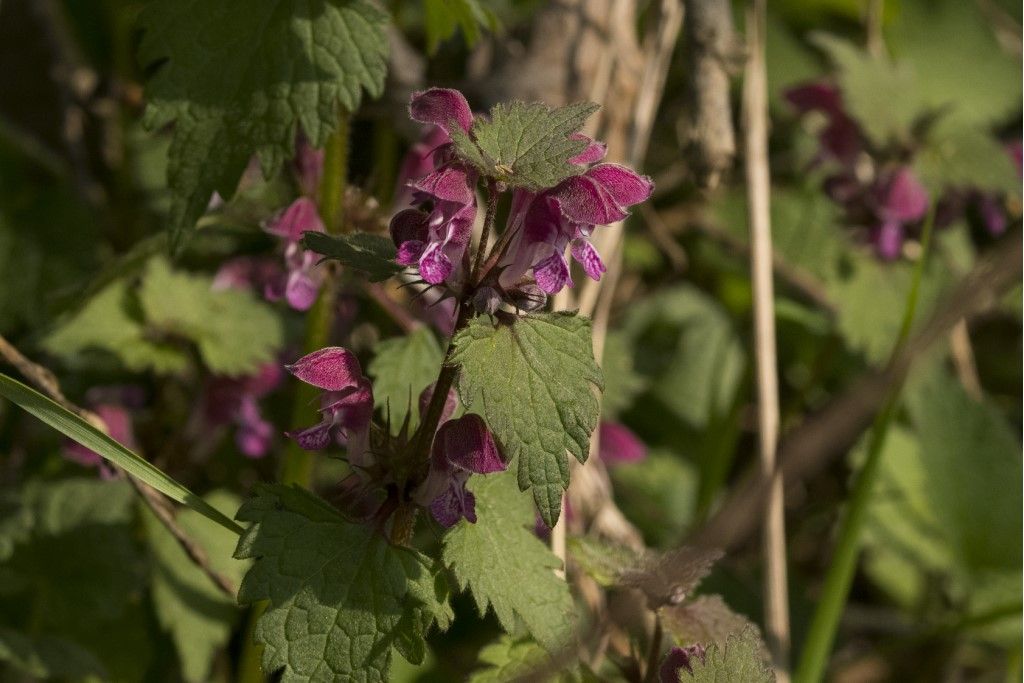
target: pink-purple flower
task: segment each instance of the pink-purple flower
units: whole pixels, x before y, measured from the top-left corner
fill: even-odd
[[[680,675],[683,671],[693,675],[693,663],[696,659],[703,663],[705,656],[705,646],[698,644],[685,647],[674,646],[665,656],[659,668],[659,682],[664,683],[679,683]]]
[[[339,347],[327,347],[306,356],[286,368],[299,379],[324,391],[320,400],[321,421],[312,427],[287,434],[305,450],[322,450],[334,444],[346,446],[349,463],[355,467],[357,477],[347,478],[344,487],[351,499],[343,504],[354,514],[364,515],[374,501],[380,502],[380,491],[390,485],[402,484],[388,469],[394,458],[406,459],[414,455],[412,449],[418,441],[405,442],[402,436],[397,441],[405,450],[382,457],[371,451],[371,433],[373,410],[373,395],[371,383],[363,374],[358,360],[349,350]],[[412,500],[430,510],[436,520],[447,528],[463,518],[476,521],[474,498],[465,485],[472,474],[484,474],[504,470],[505,464],[494,440],[480,416],[470,414],[450,420],[457,407],[456,394],[449,390],[431,447],[429,467],[422,481],[413,482]],[[421,416],[425,413],[433,392],[431,385],[418,397]]]
[[[371,383],[362,373],[358,360],[349,350],[339,347],[328,347],[307,355],[286,368],[301,381],[323,390],[320,400],[320,422],[308,428],[287,433],[305,450],[322,450],[333,444],[343,445],[347,449],[349,462],[356,467],[368,466],[372,461],[369,451],[369,433],[373,410],[373,396]]]
[[[398,250],[397,261],[403,265],[416,265],[424,281],[433,285],[460,280],[464,270],[464,261],[477,211],[475,188],[478,173],[454,157],[449,133],[455,126],[468,133],[473,117],[468,103],[459,91],[437,88],[413,94],[409,112],[413,120],[432,126],[426,140],[404,167],[406,192],[401,193],[400,198],[414,207],[399,212],[391,221],[391,234]]]
[[[643,461],[647,455],[647,446],[627,427],[621,423],[606,421],[602,421],[599,426],[599,458],[609,466]]]
[[[565,257],[566,247],[588,276],[597,281],[605,271],[605,265],[590,240],[594,227],[622,221],[628,214],[628,207],[646,201],[653,189],[653,181],[621,165],[606,163],[591,164],[603,158],[605,150],[603,144],[588,140],[588,146],[571,162],[590,167],[578,175],[571,176],[553,188],[537,193],[517,189],[513,195],[511,212],[506,230],[512,231],[510,248],[500,263],[499,284],[504,288],[511,288],[519,284],[525,274],[532,270],[536,284],[545,294],[554,294],[564,287],[573,285],[568,262]]]
[[[280,384],[282,374],[277,363],[266,363],[253,375],[241,377],[213,377],[206,386],[200,411],[204,430],[230,424],[235,427],[235,443],[240,452],[250,458],[256,459],[264,457],[270,449],[275,431],[273,425],[263,417],[259,402]]]
[[[302,311],[308,310],[316,300],[323,281],[323,275],[316,268],[319,258],[316,253],[303,248],[300,241],[304,232],[323,232],[324,228],[315,203],[307,197],[300,197],[270,220],[265,227],[267,232],[280,238],[284,245],[284,263],[286,272],[285,277],[265,289],[264,294],[270,300],[285,299],[292,308]]]

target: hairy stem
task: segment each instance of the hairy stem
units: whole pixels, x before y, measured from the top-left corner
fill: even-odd
[[[833,645],[839,621],[845,605],[856,569],[862,532],[888,432],[897,412],[903,381],[902,377],[892,387],[873,425],[866,458],[852,489],[845,517],[841,526],[835,551],[795,677],[796,683],[813,683],[823,679]],[[934,204],[925,221],[922,236],[922,254],[915,268],[900,331],[890,358],[890,366],[898,358],[909,338],[919,300],[921,281],[930,249],[934,220]]]
[[[325,149],[324,169],[318,192],[318,206],[321,218],[328,232],[336,234],[344,231],[343,201],[347,179],[348,141],[349,128],[347,111],[341,113],[337,129],[328,140]],[[328,278],[314,306],[308,313],[303,348],[304,353],[310,353],[328,345],[334,319],[335,297],[334,283]],[[284,483],[295,484],[308,488],[312,482],[314,454],[303,450],[293,441],[288,441],[281,478]],[[296,389],[290,422],[291,429],[303,428],[310,420],[310,408],[316,401],[319,390],[309,385],[301,384]]]
[[[488,180],[487,187],[487,202],[485,218],[475,256],[469,281],[475,287],[478,283],[478,278],[492,230],[495,219],[499,194],[496,181]]]

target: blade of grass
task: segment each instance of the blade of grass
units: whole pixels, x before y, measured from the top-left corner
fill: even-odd
[[[888,431],[895,417],[903,384],[902,379],[893,386],[883,407],[872,427],[867,456],[854,484],[840,531],[836,548],[794,678],[794,683],[814,683],[823,680],[839,623],[851,586],[859,556],[861,536]],[[922,252],[915,268],[900,330],[890,358],[890,364],[898,357],[909,337],[919,300],[921,281],[930,249],[935,210],[933,205],[924,223],[921,242]]]
[[[83,419],[42,394],[0,372],[0,394],[52,428],[93,451],[134,477],[147,484],[164,495],[188,507],[236,534],[242,534],[243,528],[165,473]]]

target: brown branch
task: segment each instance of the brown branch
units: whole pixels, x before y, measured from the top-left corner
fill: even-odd
[[[822,410],[786,435],[781,442],[777,466],[790,486],[817,475],[835,459],[851,449],[870,425],[894,386],[901,382],[933,344],[946,336],[961,319],[968,319],[984,311],[1020,280],[1022,253],[1021,233],[1017,232],[1006,238],[977,264],[910,340],[887,368],[867,375],[842,394],[832,399]],[[737,484],[719,509],[706,523],[691,534],[688,543],[731,550],[742,544],[758,528],[768,485],[764,477],[753,473]]]
[[[175,518],[175,512],[169,501],[145,482],[126,475],[129,481],[144,503],[161,522],[196,566],[228,597],[235,601],[237,592],[233,583],[212,567],[204,549],[182,529]],[[69,401],[62,392],[55,376],[49,369],[30,360],[0,334],[0,355],[12,365],[27,379],[41,391],[63,407],[72,412],[104,432],[108,431],[105,422],[97,415]]]
[[[730,100],[730,73],[741,49],[734,37],[731,4],[728,0],[686,0],[685,57],[689,79],[685,93],[685,111],[682,123],[684,130],[684,154],[700,185],[710,188],[716,187],[721,175],[731,167],[736,152]]]

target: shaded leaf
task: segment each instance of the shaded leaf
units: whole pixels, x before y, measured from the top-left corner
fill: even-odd
[[[396,262],[396,249],[391,239],[385,236],[366,233],[356,233],[349,235],[332,235],[316,232],[306,232],[301,241],[305,248],[322,255],[327,259],[336,260],[348,267],[365,273],[372,282],[385,280],[405,269]]]
[[[602,374],[593,357],[590,320],[573,314],[553,313],[518,318],[510,324],[494,327],[488,318],[478,317],[453,338],[454,351],[449,362],[459,366],[458,387],[463,403],[472,410],[480,412],[509,459],[518,458],[518,486],[523,490],[532,487],[535,502],[545,523],[553,527],[559,516],[562,494],[569,483],[568,452],[584,463],[589,453],[590,437],[598,422],[599,404],[594,389],[602,386]]]
[[[292,155],[297,134],[302,131],[315,147],[323,147],[337,123],[340,107],[353,111],[359,107],[363,90],[376,97],[382,92],[387,66],[386,13],[370,0],[318,0],[312,3],[284,0],[255,4],[242,0],[213,3],[183,3],[176,0],[156,0],[147,4],[138,18],[143,31],[139,54],[142,65],[153,73],[147,87],[146,125],[153,130],[172,122],[176,123],[169,155],[168,181],[173,193],[170,216],[173,245],[180,246],[205,209],[214,191],[229,199],[234,193],[240,177],[253,155],[258,155],[268,176]]]
[[[767,649],[761,640],[757,627],[746,617],[735,612],[727,606],[719,595],[699,596],[688,603],[662,608],[659,613],[665,628],[678,644],[685,646],[697,644],[707,647],[711,646],[726,647],[730,639],[749,631],[756,641],[757,647],[756,652],[762,657],[767,657]]]
[[[102,664],[87,650],[68,640],[48,636],[32,637],[21,634],[11,629],[0,627],[0,662],[5,662],[20,672],[37,680],[50,679],[81,680],[94,677],[106,679],[108,675]]]
[[[215,586],[207,575],[197,567],[162,523],[147,508],[143,518],[154,560],[152,587],[153,606],[161,626],[170,633],[176,647],[184,680],[197,682],[208,680],[214,655],[226,645],[240,613],[236,603]],[[235,535],[207,523],[198,513],[186,510],[177,516],[178,525],[206,552],[211,567],[237,585],[242,579],[247,565],[230,557],[238,539]],[[228,512],[238,510],[240,500],[232,494],[221,491],[207,495],[204,499],[215,508]]]
[[[368,366],[368,372],[373,381],[375,403],[379,409],[387,406],[392,424],[401,424],[407,413],[411,413],[410,429],[414,429],[418,421],[418,400],[422,391],[436,379],[444,354],[432,331],[426,327],[421,327],[404,336],[382,341],[375,347],[376,354]]]
[[[515,633],[520,620],[533,637],[548,651],[556,651],[568,642],[572,626],[573,603],[566,582],[555,575],[554,571],[561,563],[533,533],[534,513],[528,497],[517,491],[511,472],[470,478],[468,486],[476,499],[477,522],[473,525],[464,519],[445,534],[443,541],[443,559],[462,588],[470,591],[482,615],[490,605],[505,631]]]
[[[434,621],[445,629],[452,617],[442,576],[436,574],[428,559],[414,550],[393,546],[369,527],[350,523],[326,502],[301,489],[280,485],[260,487],[257,496],[243,504],[237,519],[253,523],[240,540],[234,557],[254,560],[240,587],[239,602],[270,601],[255,628],[255,639],[264,646],[263,666],[266,673],[281,670],[283,682],[356,678],[362,681],[387,681],[394,647],[415,664],[425,651],[425,632]]]

